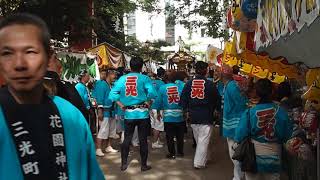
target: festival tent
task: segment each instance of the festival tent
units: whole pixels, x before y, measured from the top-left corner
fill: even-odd
[[[110,67],[114,68],[125,67],[125,66],[127,63],[126,57],[130,57],[130,56],[119,49],[107,43],[103,43],[87,50],[92,53],[97,55],[98,58],[97,59],[99,68],[104,67]]]

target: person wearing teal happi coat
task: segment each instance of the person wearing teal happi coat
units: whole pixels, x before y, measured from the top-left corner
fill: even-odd
[[[158,112],[155,107],[154,104],[155,99],[154,98],[151,108],[150,113],[150,117],[151,127],[153,130],[153,137],[152,148],[156,149],[157,148],[162,148],[163,146],[163,145],[160,140],[160,133],[164,131],[164,124],[162,119],[157,119],[159,113],[161,114],[160,110],[159,112]],[[161,86],[165,84],[163,80],[159,79],[162,78],[164,75],[165,70],[163,68],[159,68],[157,71],[157,75],[155,76],[152,72],[151,80],[152,78],[152,83],[157,94],[158,95],[159,90]]]
[[[149,129],[149,111],[151,100],[156,98],[156,93],[153,86],[150,78],[142,74],[141,73],[143,65],[143,59],[139,57],[134,57],[130,62],[130,67],[132,72],[128,74],[121,77],[115,84],[110,93],[109,97],[111,101],[117,102],[121,109],[125,110],[124,116],[125,120],[125,136],[124,141],[121,146],[121,170],[124,171],[128,168],[128,161],[129,149],[130,145],[133,135],[135,127],[138,126],[139,140],[140,145],[141,167],[141,171],[146,171],[151,169],[151,167],[147,165],[148,152],[148,148],[147,137]]]
[[[72,104],[65,100],[61,98],[57,97],[52,98],[60,113],[61,117],[64,127],[67,158],[68,165],[69,169],[69,180],[103,180],[104,177],[98,164],[96,158],[95,151],[95,147],[90,130],[87,124],[85,119],[79,110],[75,108]],[[0,160],[0,179],[17,180],[23,180],[23,175],[21,171],[19,160],[17,156],[16,149],[9,130],[6,125],[4,115],[0,107]]]
[[[164,126],[165,130],[168,149],[169,154],[167,154],[167,158],[173,159],[177,156],[182,157],[184,156],[184,149],[183,151],[184,143],[184,138],[185,122],[183,116],[183,108],[179,104],[181,95],[183,88],[174,83],[175,79],[174,80],[175,72],[167,72],[165,78],[168,83],[160,87],[154,106],[158,111],[163,110],[163,116]],[[177,154],[176,151],[174,139],[176,137],[177,145]]]
[[[240,121],[235,133],[235,137],[234,139],[237,143],[241,143],[246,137],[250,136],[251,140],[255,147],[256,162],[257,168],[257,172],[255,173],[246,172],[245,175],[247,180],[270,180],[268,179],[280,180],[280,175],[282,168],[281,158],[283,145],[287,142],[292,135],[293,129],[293,124],[288,115],[288,112],[277,104],[273,102],[271,97],[272,93],[272,82],[267,79],[259,79],[256,84],[256,93],[260,100],[257,105],[247,110],[243,113]]]
[[[109,69],[111,70],[101,70],[100,75],[101,80],[98,80],[95,84],[93,91],[93,95],[97,102],[98,106],[98,119],[100,124],[100,128],[97,135],[97,146],[96,155],[102,157],[105,155],[102,150],[102,145],[103,141],[106,141],[107,146],[105,150],[108,153],[113,153],[118,152],[117,150],[113,149],[111,140],[117,136],[116,131],[116,120],[114,117],[114,106],[112,102],[109,98],[109,94],[111,90],[111,85],[115,79],[116,75],[113,70]]]
[[[90,80],[90,76],[88,72],[86,70],[82,70],[79,75],[80,82],[76,84],[76,86],[75,87],[79,94],[81,98],[87,109],[88,110],[89,110],[91,106],[90,105],[90,98],[88,90],[86,86],[86,85],[89,81]]]
[[[50,89],[43,86],[44,78],[52,52],[50,46],[50,36],[48,28],[45,22],[37,16],[23,13],[24,14],[13,14],[0,20],[0,73],[3,77],[7,87],[0,89],[0,180],[44,180],[48,179],[71,180],[101,180],[105,179],[96,159],[94,142],[88,125],[84,117],[80,111],[69,102],[57,96],[49,96],[48,93]]]
[[[234,165],[234,176],[233,180],[241,180],[244,175],[241,171],[240,163],[237,161],[232,159],[234,152],[233,148],[235,143],[234,138],[235,140],[235,131],[238,126],[242,114],[247,108],[247,104],[248,100],[247,97],[243,96],[240,90],[239,86],[235,80],[233,80],[233,69],[225,64],[222,69],[222,80],[224,84],[223,101],[223,118],[222,122],[223,130],[223,137],[227,138],[228,147],[229,151],[230,158]]]

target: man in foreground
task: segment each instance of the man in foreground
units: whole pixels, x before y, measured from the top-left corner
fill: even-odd
[[[40,19],[34,16],[26,14],[18,14],[6,18],[0,21],[0,73],[6,81],[7,87],[0,90],[0,102],[1,106],[0,117],[0,179],[21,180],[40,180],[44,179],[75,180],[100,180],[104,178],[96,160],[94,144],[91,136],[89,128],[81,112],[67,101],[61,98],[53,96],[49,97],[44,90],[42,83],[46,72],[50,55],[50,36],[46,24]]]

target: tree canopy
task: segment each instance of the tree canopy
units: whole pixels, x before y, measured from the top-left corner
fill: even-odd
[[[171,3],[167,3],[166,8],[166,12],[168,12],[168,20],[173,21],[173,23],[179,23],[183,25],[191,32],[192,32],[194,28],[203,27],[207,29],[206,33],[209,37],[216,38],[223,38],[228,39],[228,32],[225,27],[223,23],[225,18],[226,10],[229,4],[229,0],[222,0],[224,1],[218,0],[175,0]]]
[[[65,32],[69,32],[68,37],[70,41],[80,40],[91,35],[91,31],[93,28],[96,33],[99,42],[107,41],[121,49],[125,44],[125,40],[123,30],[123,15],[133,11],[138,8],[140,8],[146,11],[152,11],[156,10],[156,5],[158,0],[137,0],[135,3],[130,0],[93,0],[94,4],[94,16],[90,16],[89,0],[14,0],[0,0],[0,16],[6,16],[18,12],[27,12],[35,14],[43,18],[47,23],[50,29],[53,39],[61,40],[67,36]]]
[[[225,10],[224,6],[228,5],[229,0],[223,0],[224,3],[220,3],[220,0],[178,0],[166,1],[166,9],[160,9],[157,5],[160,0],[92,0],[95,4],[93,8],[94,12],[94,16],[90,16],[89,0],[0,0],[0,16],[6,16],[12,13],[19,12],[29,12],[37,15],[43,18],[47,23],[51,31],[52,38],[62,41],[67,35],[69,42],[78,41],[85,37],[91,37],[93,28],[99,43],[105,41],[119,48],[130,52],[135,53],[137,48],[142,51],[144,47],[138,47],[144,45],[135,39],[130,37],[126,40],[123,28],[123,18],[126,13],[130,13],[139,8],[144,11],[151,12],[159,12],[165,10],[167,19],[173,25],[177,23],[183,24],[190,32],[197,27],[206,27],[208,36],[215,38],[228,36],[227,32],[222,25],[222,19],[224,18]],[[158,54],[158,43],[164,43],[160,41],[151,44],[155,46],[154,57],[163,57]]]

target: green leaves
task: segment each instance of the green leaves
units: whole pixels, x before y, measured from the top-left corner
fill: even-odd
[[[207,29],[206,33],[209,37],[216,38],[223,37],[227,34],[222,24],[225,12],[225,8],[223,4],[228,4],[228,0],[224,0],[224,3],[219,3],[219,0],[199,0],[195,1],[187,0],[174,0],[175,5],[171,4],[167,4],[166,8],[167,12],[167,20],[174,21],[183,25],[191,31],[195,28],[201,27],[205,27]]]
[[[170,44],[165,41],[161,40],[156,41],[148,43],[148,45],[147,45],[144,43],[139,42],[135,37],[127,37],[126,46],[124,50],[129,53],[136,56],[142,56],[142,58],[146,61],[147,61],[151,60],[160,64],[164,64],[165,62],[166,54],[159,49],[164,46],[169,46]]]

